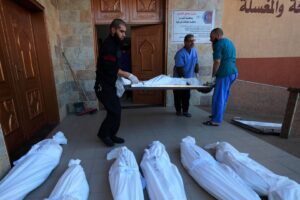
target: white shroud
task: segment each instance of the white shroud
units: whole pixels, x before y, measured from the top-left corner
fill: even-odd
[[[49,175],[52,171],[58,164],[60,160],[63,148],[59,144],[66,144],[67,140],[62,132],[58,132],[52,139],[45,139],[34,145],[32,147],[25,155],[18,160],[14,162],[14,166],[5,177],[1,180],[0,185],[0,200],[19,200],[24,199],[27,194],[39,186],[47,179]]]
[[[149,196],[151,200],[186,200],[186,196],[183,183],[182,178],[176,166],[172,164],[163,144],[158,141],[155,141],[150,144],[150,148],[146,149],[141,162],[141,166],[144,176],[146,180],[146,185]]]
[[[55,187],[51,193],[48,199],[49,200],[86,200],[88,199],[89,191],[89,186],[83,169],[81,165],[80,164],[81,161],[78,159],[75,160],[71,159],[68,164],[68,168],[60,178]]]
[[[107,160],[116,159],[112,165],[109,171],[109,180],[110,186],[114,200],[144,200],[143,191],[141,176],[137,163],[133,153],[126,147],[120,147],[114,149],[107,154]]]
[[[289,200],[300,199],[300,188],[299,184],[292,180],[286,177],[277,175],[265,167],[249,157],[248,158],[248,154],[241,153],[230,144],[226,142],[217,142],[212,144],[206,145],[207,149],[216,149],[216,159],[221,162],[231,167],[251,188],[261,195],[268,196],[268,200]]]
[[[181,161],[183,165],[188,171],[191,176],[197,181],[199,185],[216,198],[220,200],[260,200],[259,196],[248,186],[242,180],[232,169],[225,165],[218,162],[207,152],[200,147],[196,145],[195,140],[193,137],[188,136],[182,140],[180,145],[181,155]]]

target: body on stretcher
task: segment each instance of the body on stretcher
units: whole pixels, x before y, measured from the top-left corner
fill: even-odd
[[[124,85],[126,91],[127,90],[178,90],[188,90],[195,89],[200,92],[203,93],[208,93],[214,88],[214,84],[212,83],[208,83],[202,84],[201,81],[196,78],[175,78],[164,75],[160,75],[160,76],[155,77],[152,79],[146,81],[142,81],[137,84],[130,84]]]

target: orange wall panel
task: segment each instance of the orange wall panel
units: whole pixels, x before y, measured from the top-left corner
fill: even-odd
[[[285,58],[237,58],[237,64],[239,72],[239,79],[244,80],[261,83],[279,86],[286,87],[295,87],[300,88],[300,57],[295,58],[291,57]]]

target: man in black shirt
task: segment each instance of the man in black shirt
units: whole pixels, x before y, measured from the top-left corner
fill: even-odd
[[[121,115],[121,107],[120,102],[118,97],[117,97],[115,84],[118,76],[121,76],[129,79],[133,83],[138,83],[139,81],[137,77],[130,73],[122,70],[120,68],[121,51],[120,48],[122,40],[124,40],[125,36],[126,28],[126,24],[123,20],[119,19],[114,19],[110,25],[110,32],[109,36],[105,39],[100,50],[97,63],[96,78],[95,86],[94,87],[97,97],[102,103],[107,112],[106,117],[102,123],[98,132],[98,137],[108,146],[112,146],[116,143],[125,143],[124,139],[116,136],[120,125]]]

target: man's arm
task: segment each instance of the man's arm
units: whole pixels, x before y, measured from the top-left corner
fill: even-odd
[[[184,77],[184,67],[182,66],[183,67],[179,66],[175,66],[175,69],[178,76],[178,77],[182,78],[180,77]]]
[[[199,73],[199,67],[198,63],[196,64],[195,65],[194,71],[196,74]]]
[[[220,59],[216,59],[215,61],[214,59],[213,66],[213,74],[212,75],[213,77],[217,75],[216,74],[219,68],[221,60]]]
[[[125,77],[123,78],[128,78],[130,75],[130,73],[122,70],[120,68],[118,71],[118,76]]]
[[[128,72],[124,71],[120,69],[118,71],[118,76],[119,76],[129,79],[133,84],[137,84],[139,81],[139,79],[134,75]]]

